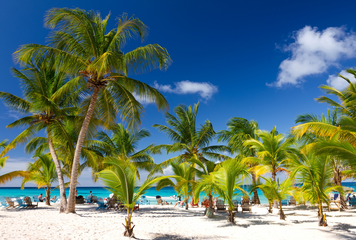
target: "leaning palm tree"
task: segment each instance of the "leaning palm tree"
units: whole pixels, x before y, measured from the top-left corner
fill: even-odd
[[[266,178],[262,177],[265,181],[265,183],[263,184],[258,184],[252,187],[253,190],[258,189],[260,189],[268,200],[269,202],[269,211],[271,214],[272,201],[277,200],[279,204],[280,210],[280,220],[285,220],[285,215],[282,208],[282,200],[291,195],[294,193],[293,183],[293,179],[288,178],[280,184],[279,183],[279,182],[274,181],[270,178]]]
[[[68,82],[75,87],[86,83],[88,91],[91,95],[83,113],[85,117],[80,132],[75,152],[71,177],[71,183],[67,209],[68,213],[75,213],[75,194],[79,161],[83,144],[90,121],[96,108],[98,109],[98,117],[108,126],[116,121],[116,117],[119,113],[121,118],[128,122],[128,126],[133,129],[140,124],[140,117],[143,111],[143,106],[135,99],[134,93],[144,99],[148,99],[156,104],[159,109],[166,109],[168,104],[165,98],[155,89],[144,83],[128,77],[128,75],[157,68],[166,69],[171,64],[171,59],[166,49],[156,44],[151,44],[137,48],[125,54],[122,49],[129,40],[138,36],[143,40],[147,35],[147,26],[137,18],[129,17],[125,14],[119,18],[117,28],[108,31],[107,26],[110,15],[103,19],[99,13],[92,11],[88,12],[82,9],[54,8],[47,12],[44,25],[54,30],[50,34],[50,40],[49,45],[27,44],[20,47],[15,53],[15,58],[21,62],[25,62],[29,59],[46,56],[56,56],[57,66],[62,66],[74,76],[79,76]],[[69,87],[66,92],[71,92]]]
[[[71,115],[74,115],[76,110],[75,105],[80,101],[79,97],[80,89],[76,88],[70,93],[63,94],[64,89],[68,86],[66,73],[62,70],[56,68],[56,62],[54,58],[41,58],[36,61],[32,60],[25,64],[25,68],[21,70],[12,69],[13,73],[20,81],[24,91],[24,98],[22,98],[6,92],[0,92],[0,97],[9,108],[27,115],[8,125],[7,128],[21,127],[26,126],[27,128],[8,144],[0,156],[2,156],[15,147],[28,141],[44,129],[46,131],[48,144],[51,155],[56,167],[57,174],[59,177],[60,197],[61,201],[60,206],[60,212],[64,212],[67,204],[63,175],[61,171],[62,168],[56,152],[53,146],[53,131],[56,127],[60,131],[62,128],[63,120]],[[62,137],[65,141],[67,135],[66,133],[62,133]]]
[[[130,131],[121,124],[117,124],[108,128],[112,132],[110,137],[106,132],[102,131],[97,134],[97,140],[93,140],[87,141],[93,148],[101,153],[104,157],[119,161],[126,162],[131,162],[137,169],[137,173],[139,177],[139,169],[143,170],[150,171],[154,165],[154,160],[150,155],[153,144],[151,144],[145,148],[139,151],[137,150],[139,141],[146,137],[150,137],[150,132],[145,129],[141,129],[135,132]],[[107,166],[101,166],[104,168]]]
[[[147,178],[140,188],[136,187],[139,183],[138,181],[136,168],[130,162],[112,161],[109,160],[105,163],[112,165],[112,168],[106,169],[99,172],[99,178],[104,184],[114,195],[118,197],[127,209],[127,216],[125,219],[125,229],[124,236],[130,237],[134,237],[133,229],[135,227],[132,222],[132,216],[134,209],[134,207],[140,196],[144,194],[155,183],[162,179],[159,177],[151,177]]]
[[[165,187],[170,186],[174,188],[177,191],[178,195],[183,195],[186,210],[188,210],[188,201],[194,187],[195,183],[194,178],[194,174],[193,174],[195,170],[190,164],[185,162],[181,163],[177,162],[179,161],[175,161],[170,163],[174,175],[164,176],[158,183],[156,187],[157,192],[158,191]],[[175,179],[174,183],[171,179]]]
[[[237,154],[243,154],[252,157],[256,157],[256,150],[247,146],[243,144],[246,140],[252,139],[259,140],[258,129],[259,131],[258,123],[253,120],[248,121],[247,119],[234,117],[227,122],[227,126],[228,130],[222,130],[217,133],[218,138],[219,142],[222,141],[228,141],[228,146],[232,149],[232,153]],[[261,204],[259,199],[257,190],[253,190],[254,200],[254,204]],[[255,185],[257,181],[257,176],[252,170],[251,174],[252,180],[252,185]],[[250,168],[256,167],[259,163],[259,161],[251,161],[247,163]]]
[[[24,178],[22,182],[21,189],[24,189],[25,184],[28,182],[32,182],[34,183],[40,188],[44,187],[46,192],[46,205],[50,205],[50,201],[51,187],[53,183],[58,181],[58,179],[54,163],[51,158],[50,155],[46,154],[41,154],[43,155],[33,156],[38,159],[33,163],[29,163],[29,165],[27,171],[27,176],[25,177]]]
[[[229,213],[228,222],[235,223],[234,205],[232,201],[235,196],[237,195],[237,191],[241,191],[244,195],[248,194],[240,187],[245,178],[250,174],[245,162],[238,157],[235,158],[226,160],[221,163],[217,166],[215,171],[210,173],[208,176],[203,177],[204,182],[208,185],[214,184],[214,188],[217,193],[227,201],[228,205],[228,209]]]
[[[294,159],[291,164],[293,171],[290,177],[292,178],[296,177],[298,182],[303,183],[302,190],[304,199],[312,204],[316,204],[318,208],[319,226],[327,226],[326,217],[323,213],[323,209],[322,204],[325,203],[329,205],[329,199],[327,194],[334,190],[340,191],[342,194],[343,190],[342,187],[335,185],[332,181],[333,169],[330,165],[327,157],[314,156],[316,155],[312,153],[306,154],[308,155],[303,154],[298,157],[300,158]]]

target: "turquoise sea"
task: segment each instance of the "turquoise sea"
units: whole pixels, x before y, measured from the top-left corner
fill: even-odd
[[[45,189],[39,189],[35,187],[28,187],[22,190],[18,187],[0,187],[0,197],[22,197],[29,196],[38,195],[42,193],[45,197]],[[170,197],[178,194],[172,187],[168,187],[164,188],[159,191],[152,187],[144,194],[149,199],[151,204],[156,204],[155,197],[158,195],[169,202],[176,202],[176,200]],[[77,187],[78,195],[85,197],[92,191],[94,195],[100,198],[108,198],[110,194],[108,190],[102,187]],[[258,190],[259,197],[262,204],[268,204],[267,199],[265,198],[260,190]],[[345,182],[341,185],[356,189],[356,182]],[[55,195],[59,196],[59,189],[52,189],[51,198]],[[251,190],[250,189],[250,185],[245,185],[241,186],[247,191]],[[67,194],[69,194],[69,189],[70,188],[66,189]],[[237,200],[242,197],[236,196]],[[201,198],[205,197],[202,193]]]

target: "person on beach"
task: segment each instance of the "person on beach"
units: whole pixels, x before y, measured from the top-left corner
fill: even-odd
[[[38,197],[38,200],[41,202],[45,201],[44,200],[42,192]]]
[[[90,192],[90,197],[92,203],[93,201],[93,195],[91,190]]]

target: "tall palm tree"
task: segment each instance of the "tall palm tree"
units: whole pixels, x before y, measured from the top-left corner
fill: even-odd
[[[129,17],[125,14],[119,18],[117,28],[108,31],[107,26],[110,14],[103,19],[99,13],[92,11],[88,12],[82,9],[52,8],[47,13],[45,17],[45,26],[55,30],[51,32],[49,45],[29,44],[21,46],[15,54],[15,58],[21,61],[44,56],[56,56],[57,64],[64,67],[72,74],[80,77],[72,79],[69,83],[73,86],[81,85],[86,82],[88,90],[92,96],[87,100],[88,106],[83,113],[85,117],[78,139],[74,157],[71,179],[71,184],[67,209],[67,213],[75,213],[75,194],[80,154],[90,121],[96,108],[98,108],[98,117],[108,126],[114,122],[118,113],[122,119],[127,121],[130,128],[134,128],[140,124],[140,116],[143,111],[143,106],[135,99],[134,94],[154,102],[160,110],[167,108],[168,104],[165,98],[155,89],[144,83],[128,77],[128,74],[146,71],[157,68],[166,69],[172,61],[166,49],[156,44],[150,44],[125,53],[121,50],[129,40],[137,36],[143,41],[147,34],[147,26],[137,18]]]
[[[97,140],[91,140],[87,142],[92,145],[94,149],[98,151],[103,154],[106,158],[110,158],[114,161],[131,162],[137,169],[137,175],[139,176],[138,170],[142,169],[150,171],[154,165],[154,160],[150,155],[153,144],[151,144],[142,150],[138,151],[138,145],[139,141],[146,137],[150,137],[150,132],[145,129],[141,129],[135,132],[132,132],[121,124],[117,124],[109,128],[112,133],[110,137],[107,133],[102,131],[97,134]]]
[[[25,126],[28,127],[7,145],[1,155],[2,156],[15,147],[28,141],[42,130],[46,130],[48,144],[51,155],[56,167],[60,190],[60,212],[64,212],[67,204],[66,196],[63,177],[61,170],[61,165],[56,152],[53,146],[53,134],[54,128],[61,132],[63,120],[71,115],[74,115],[76,110],[75,106],[79,101],[80,88],[73,88],[71,93],[65,91],[68,85],[66,73],[62,70],[56,68],[56,60],[53,58],[41,58],[36,61],[35,60],[28,62],[22,70],[12,69],[13,75],[19,79],[23,88],[24,98],[19,97],[7,92],[0,92],[0,97],[9,108],[27,115],[8,125],[7,128],[21,127]],[[66,139],[66,133],[62,131],[62,138]]]
[[[164,187],[170,186],[175,188],[174,189],[178,192],[178,195],[183,195],[186,210],[188,210],[188,201],[194,187],[195,183],[194,178],[193,179],[194,174],[193,174],[195,169],[188,163],[186,162],[180,163],[177,161],[175,161],[170,163],[174,175],[164,176],[158,183],[156,187],[157,192],[158,191]],[[177,182],[175,183],[170,179],[172,178]]]
[[[199,102],[193,106],[195,107],[190,106],[180,105],[174,108],[174,113],[178,116],[176,117],[167,112],[165,116],[168,126],[156,124],[152,126],[164,133],[172,140],[173,144],[164,144],[156,146],[155,149],[164,149],[168,152],[166,154],[179,152],[180,154],[157,165],[156,169],[162,169],[168,166],[172,161],[185,162],[189,162],[194,159],[204,162],[210,160],[220,160],[226,156],[219,153],[230,149],[228,147],[221,145],[210,145],[210,144],[214,137],[215,133],[212,123],[208,120],[198,128],[196,121],[199,106]]]
[[[40,188],[44,187],[46,191],[46,205],[50,205],[51,193],[51,187],[54,182],[58,181],[58,179],[54,163],[51,158],[50,155],[46,154],[42,154],[34,157],[38,159],[33,163],[29,163],[27,170],[28,175],[24,178],[22,182],[21,189],[25,189],[24,188],[25,183],[29,182],[33,182]]]
[[[253,120],[248,121],[247,119],[234,117],[227,122],[227,126],[228,130],[222,130],[217,133],[218,138],[219,142],[222,141],[228,141],[228,146],[232,149],[232,153],[237,154],[243,154],[250,157],[256,157],[256,152],[254,148],[250,148],[242,144],[247,140],[252,139],[259,140],[258,132],[259,128],[257,122]],[[258,195],[257,190],[253,190],[254,200],[254,204],[261,204]],[[255,173],[251,171],[252,181],[252,185],[255,185],[257,181],[257,177]],[[248,166],[252,168],[258,165],[258,161],[251,161],[247,162]]]
[[[137,172],[135,166],[128,162],[115,161],[107,160],[106,163],[112,165],[112,168],[107,169],[103,170],[99,173],[99,178],[110,191],[122,201],[127,210],[127,216],[125,219],[125,229],[124,236],[130,237],[134,237],[133,228],[135,227],[132,222],[132,216],[134,209],[134,207],[139,198],[155,183],[162,179],[162,177],[151,177],[147,178],[140,188],[136,187],[138,184]]]
[[[303,183],[302,190],[304,199],[308,201],[312,204],[317,204],[318,208],[319,226],[326,226],[326,217],[323,213],[322,203],[327,203],[329,206],[329,199],[327,194],[332,191],[335,190],[343,192],[342,187],[336,185],[332,182],[333,170],[329,163],[328,157],[318,157],[311,153],[306,155],[304,154],[293,160],[291,164],[293,171],[290,177],[292,178],[296,177],[298,182]]]
[[[282,134],[278,134],[276,127],[273,127],[273,130],[270,132],[259,130],[258,135],[261,140],[252,139],[244,141],[244,145],[249,147],[253,149],[256,153],[257,157],[246,157],[245,160],[248,161],[260,161],[260,166],[256,166],[255,168],[257,175],[261,175],[268,172],[272,173],[272,180],[276,182],[276,176],[278,172],[288,172],[287,168],[289,160],[293,159],[295,153],[297,152],[293,145],[295,141],[293,138],[285,138]]]

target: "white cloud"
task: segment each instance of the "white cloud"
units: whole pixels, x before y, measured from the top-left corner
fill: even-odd
[[[173,175],[174,173],[172,167],[173,166],[169,166],[163,170],[164,175]]]
[[[197,93],[205,100],[207,100],[211,98],[213,94],[217,92],[218,88],[212,84],[207,82],[192,82],[188,80],[184,80],[186,81],[182,81],[174,83],[175,87],[172,87],[172,85],[160,85],[156,80],[154,83],[154,87],[160,91],[165,92],[179,94],[192,94]]]
[[[342,78],[335,74],[333,75],[329,75],[329,77],[327,80],[328,85],[335,88],[339,90],[344,90],[348,85],[349,87],[349,83]],[[355,76],[349,73],[344,70],[340,72],[340,76],[341,75],[346,78],[350,80],[351,82],[355,82],[356,81]]]
[[[291,57],[284,60],[279,66],[280,70],[277,81],[269,85],[279,87],[281,87],[286,84],[297,85],[303,82],[303,78],[315,74],[325,73],[330,66],[338,66],[338,64],[341,59],[354,58],[356,55],[356,34],[352,32],[346,32],[344,28],[330,27],[320,32],[316,27],[307,26],[297,31],[294,36],[294,42],[284,47],[284,51],[292,53]]]

